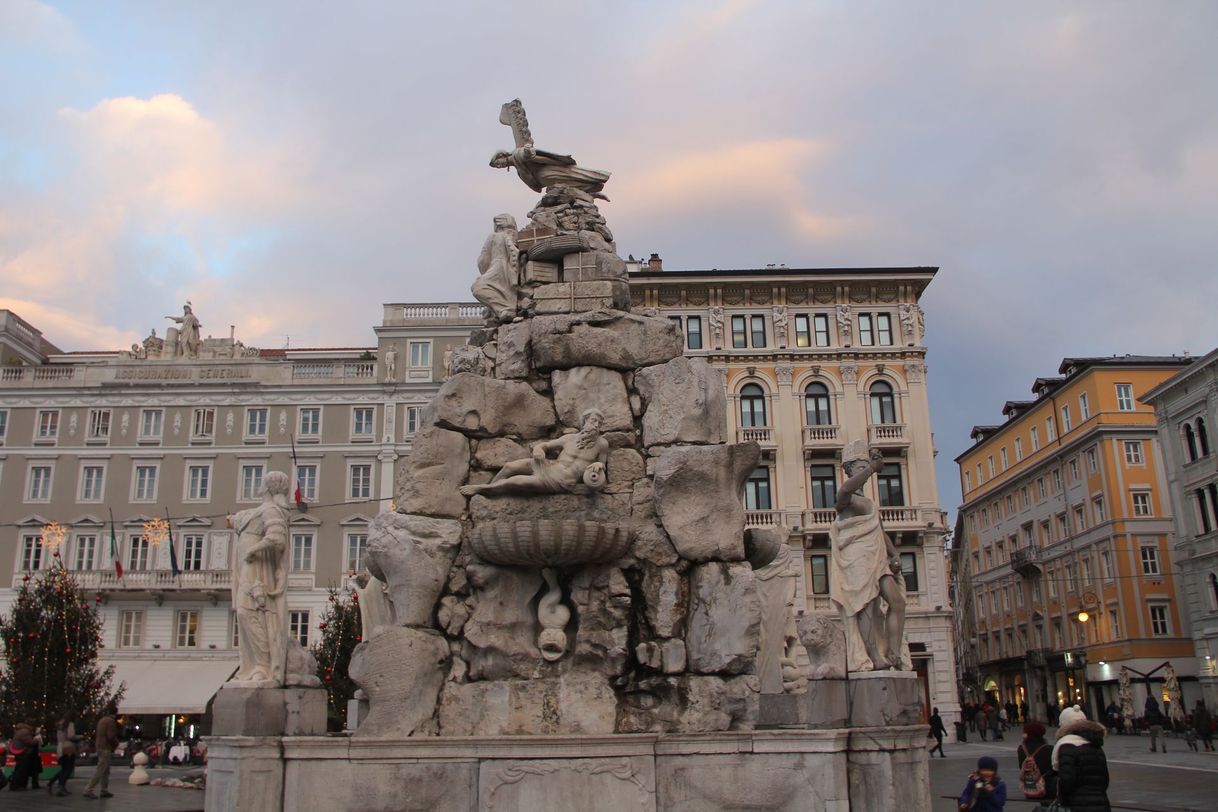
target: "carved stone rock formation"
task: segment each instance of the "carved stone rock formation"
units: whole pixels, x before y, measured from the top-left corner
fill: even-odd
[[[533,439],[545,436],[555,424],[556,418],[549,399],[539,394],[526,383],[500,380],[462,372],[443,384],[428,408],[436,425],[475,437],[512,436]]]
[[[404,738],[414,735],[434,734],[434,716],[440,690],[448,670],[449,646],[440,634],[431,630],[401,627],[385,628],[374,641],[365,641],[357,645],[351,656],[348,674],[369,696],[369,713],[355,733],[360,738]]]
[[[535,317],[532,328],[532,355],[536,368],[543,371],[584,366],[597,366],[626,371],[666,362],[681,355],[684,348],[683,338],[673,323],[666,319],[642,317],[619,311],[598,311],[592,313]]]
[[[681,443],[716,444],[726,442],[726,398],[723,373],[710,366],[704,359],[680,357],[663,364],[639,370],[634,378],[645,408],[643,417],[643,439],[646,446]]]
[[[466,569],[475,600],[473,610],[463,629],[462,658],[469,664],[469,679],[481,680],[528,679],[538,675],[543,661],[536,646],[536,640],[540,630],[532,604],[544,582],[538,569],[513,568],[471,563]]]
[[[756,442],[729,445],[674,447],[663,449],[655,464],[654,487],[657,514],[678,552],[684,558],[694,561],[739,561],[744,559],[743,533],[745,516],[740,497],[745,479],[756,468],[761,450]]]
[[[461,538],[461,525],[458,521],[384,511],[370,525],[366,557],[369,571],[388,585],[389,596],[394,608],[396,623],[403,626],[431,626],[436,603],[445,584]]]
[[[760,619],[760,602],[753,572],[747,563],[710,562],[692,567],[690,571],[690,604],[686,644],[689,670],[703,674],[744,674],[754,672],[759,639]]]
[[[396,485],[396,503],[399,510],[408,513],[459,518],[465,509],[465,501],[456,488],[465,480],[469,469],[469,441],[463,434],[435,427],[428,427],[416,435],[409,455],[399,469]]]
[[[560,421],[564,426],[579,427],[583,413],[590,408],[599,409],[603,417],[602,431],[632,430],[634,425],[622,374],[614,370],[592,366],[582,366],[569,369],[555,370],[551,376],[555,407]]]

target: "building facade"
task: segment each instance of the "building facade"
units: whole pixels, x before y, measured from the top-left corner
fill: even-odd
[[[936,268],[816,269],[769,268],[750,271],[664,271],[655,259],[630,273],[633,309],[677,320],[686,339],[687,355],[702,357],[725,374],[729,407],[729,436],[736,441],[756,440],[763,449],[763,460],[746,483],[744,498],[749,525],[783,526],[803,564],[798,596],[808,612],[837,615],[830,602],[828,575],[829,537],[845,444],[862,438],[884,451],[887,465],[866,487],[901,555],[908,594],[907,636],[927,707],[938,707],[950,731],[958,713],[951,617],[944,560],[945,515],[939,505],[933,463],[934,453],[926,385],[926,350],[919,298],[935,276]]]
[[[1194,647],[1202,697],[1210,709],[1218,708],[1218,540],[1218,455],[1215,451],[1213,429],[1218,423],[1218,350],[1214,350],[1139,398],[1155,408],[1159,439],[1166,467],[1168,488],[1176,519],[1176,536],[1173,553],[1179,571],[1180,599],[1186,611]]]
[[[33,329],[11,316],[0,323],[6,342],[23,343],[23,363],[0,367],[0,585],[0,611],[6,611],[23,579],[61,560],[100,602],[104,620],[103,659],[128,686],[120,711],[146,725],[150,735],[171,735],[177,725],[197,722],[211,697],[236,668],[235,624],[230,600],[233,535],[225,517],[258,503],[262,478],[269,470],[287,471],[300,484],[303,507],[292,516],[288,596],[291,634],[307,646],[315,642],[329,587],[344,587],[348,574],[361,568],[368,523],[393,497],[395,461],[408,452],[422,409],[442,381],[445,353],[467,340],[470,326],[480,323],[480,308],[467,305],[388,304],[374,346],[339,349],[254,350],[230,338],[200,338],[194,351],[178,351],[173,329],[163,340],[154,336],[125,352],[49,353]],[[181,575],[171,573],[170,543],[152,520],[167,518]],[[43,528],[54,522],[65,530],[61,546],[46,547]],[[123,573],[120,579],[109,554],[112,527]]]
[[[1061,364],[1058,377],[1036,379],[1033,400],[1005,403],[1003,424],[973,428],[974,445],[958,457],[963,496],[952,555],[952,570],[958,609],[957,635],[967,654],[961,657],[964,698],[1027,702],[1034,717],[1045,718],[1047,706],[1083,702],[1098,711],[1116,699],[1120,668],[1132,669],[1135,708],[1140,714],[1147,690],[1161,691],[1164,663],[1171,662],[1180,676],[1187,702],[1196,691],[1197,670],[1170,556],[1174,530],[1172,505],[1166,489],[1167,463],[1159,445],[1154,412],[1137,398],[1188,365],[1188,358],[1116,356],[1109,358],[1067,358]]]

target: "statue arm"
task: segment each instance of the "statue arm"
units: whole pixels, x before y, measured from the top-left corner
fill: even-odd
[[[478,258],[477,265],[480,274],[485,274],[490,267],[492,260],[493,235],[486,239]]]
[[[287,569],[285,557],[288,546],[288,529],[286,517],[279,516],[267,523],[266,534],[262,542],[270,552],[275,563],[275,589],[267,593],[267,598],[277,598],[284,595],[287,587]]]

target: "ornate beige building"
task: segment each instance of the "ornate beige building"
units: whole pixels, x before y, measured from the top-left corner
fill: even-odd
[[[882,449],[888,465],[866,485],[901,556],[908,593],[907,635],[927,706],[939,708],[949,729],[958,715],[953,634],[944,558],[945,515],[939,505],[933,462],[935,456],[926,385],[926,351],[920,297],[934,277],[937,268],[795,269],[776,267],[755,270],[664,271],[656,256],[631,270],[632,306],[680,321],[689,355],[703,356],[726,374],[730,428],[736,440],[757,440],[763,448],[763,461],[746,483],[745,500],[750,525],[784,525],[803,562],[800,597],[809,612],[832,613],[828,584],[829,528],[835,514],[836,486],[842,481],[841,454],[848,441],[861,438]]]

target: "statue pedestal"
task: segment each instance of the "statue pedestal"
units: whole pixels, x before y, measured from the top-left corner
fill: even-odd
[[[847,680],[849,740],[848,777],[852,809],[901,809],[905,812],[930,812],[927,726],[921,722],[919,687],[916,671],[876,671],[850,674]]]
[[[226,685],[219,690],[213,705],[212,736],[253,736],[258,737],[279,736],[325,735],[327,719],[327,693],[322,688],[257,688]]]
[[[759,698],[757,729],[789,728],[806,729],[830,729],[847,727],[848,717],[848,689],[847,680],[833,679],[809,680],[807,692],[798,693],[762,694]]]
[[[848,712],[847,723],[849,727],[870,727],[916,725],[921,723],[921,704],[917,674],[913,671],[874,671],[850,673],[846,681],[848,688]]]

